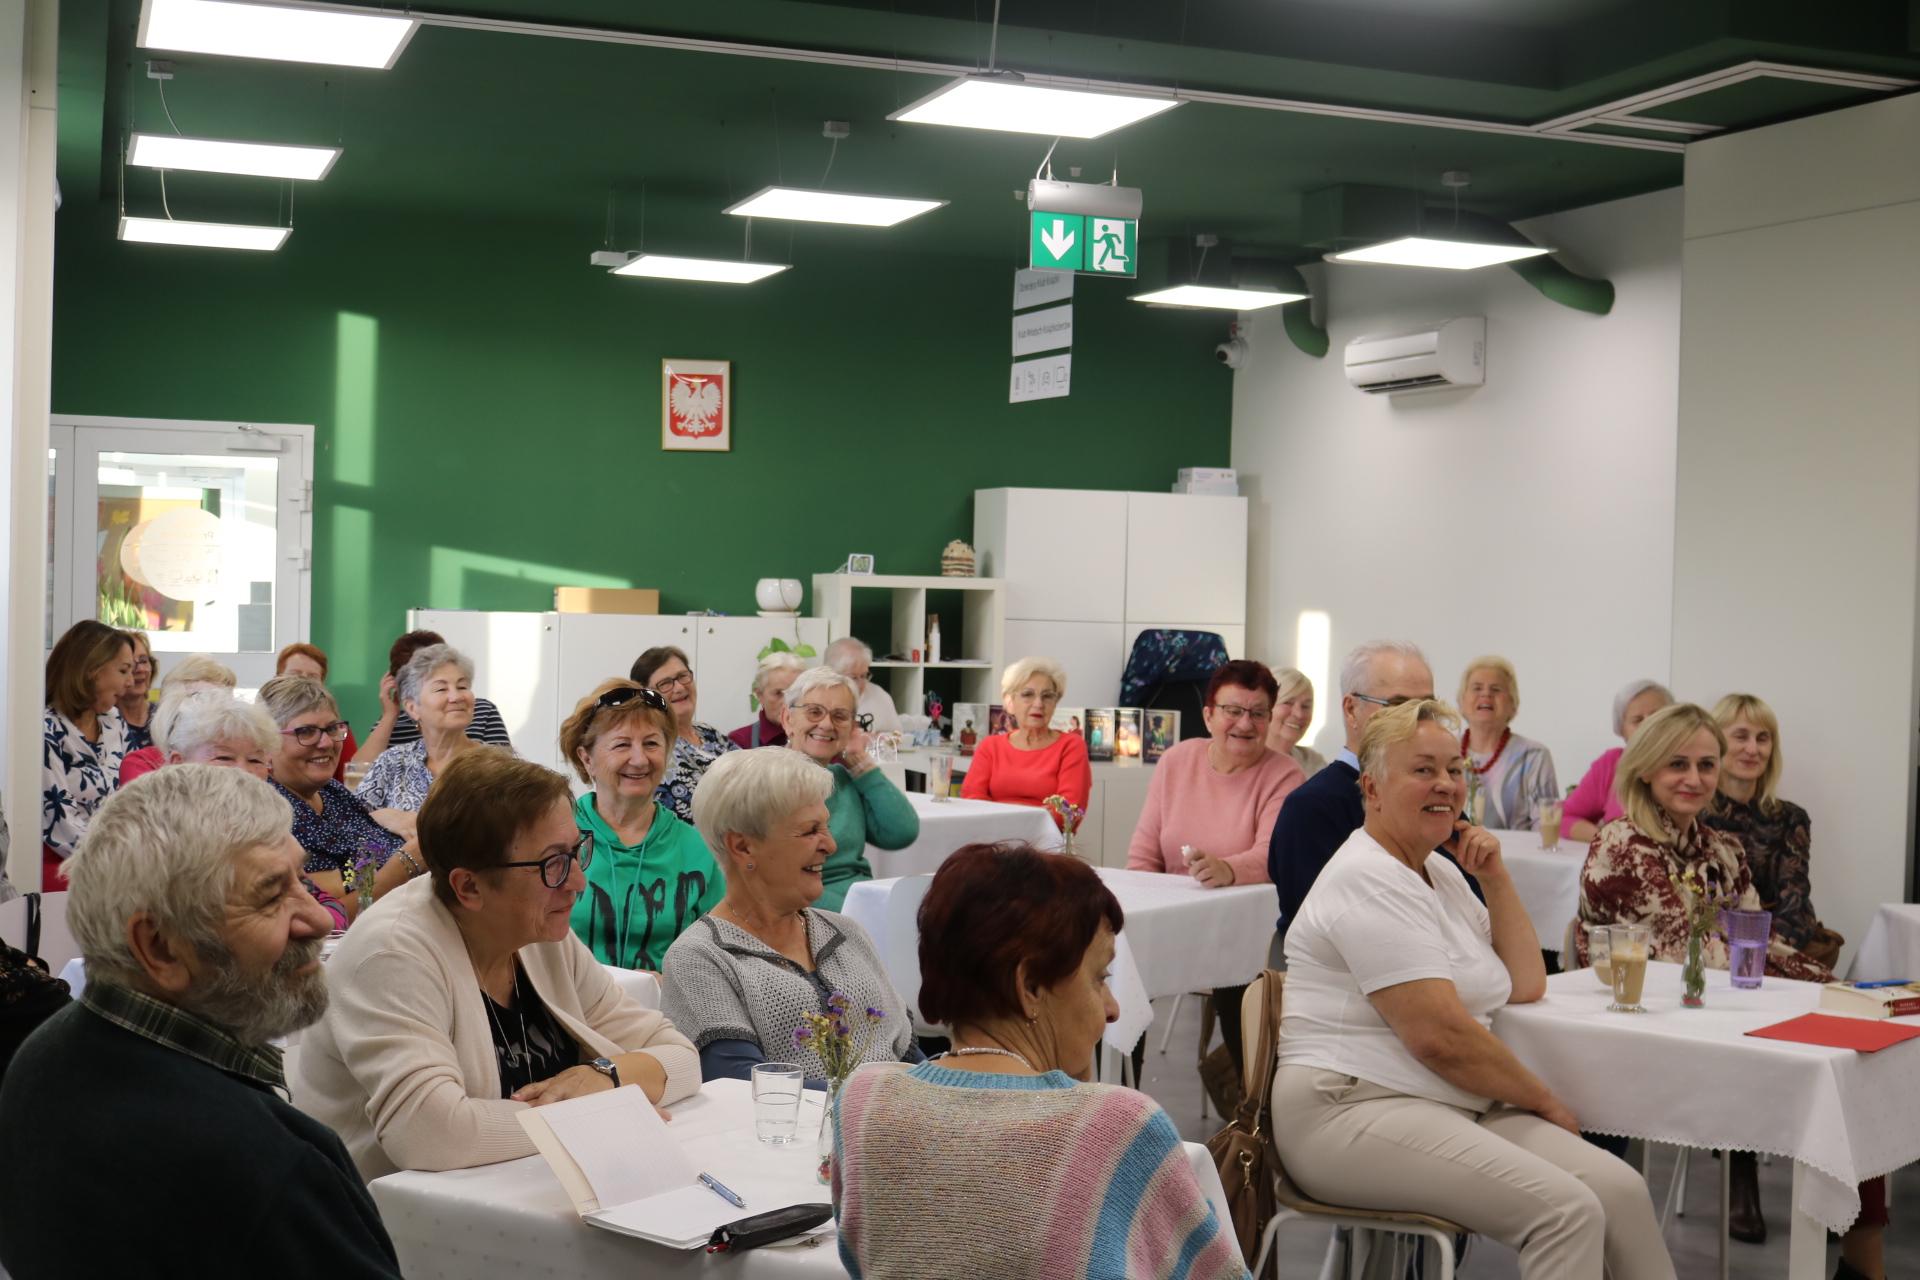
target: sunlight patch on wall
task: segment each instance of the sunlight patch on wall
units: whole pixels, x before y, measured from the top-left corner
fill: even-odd
[[[1330,717],[1330,710],[1340,705],[1340,692],[1329,684],[1330,644],[1330,616],[1322,611],[1302,611],[1297,620],[1295,666],[1312,681],[1315,694],[1313,716],[1303,740],[1310,745],[1316,742],[1318,735]]]
[[[430,575],[427,608],[466,609],[466,575],[469,571],[480,572],[555,586],[561,585],[612,588],[628,588],[633,585],[629,579],[436,546],[430,549]]]
[[[344,484],[371,485],[374,479],[375,410],[377,394],[378,350],[378,321],[371,317],[341,311],[337,316],[334,434],[334,479]]]

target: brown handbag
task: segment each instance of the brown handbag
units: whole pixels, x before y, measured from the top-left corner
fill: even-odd
[[[1246,1260],[1255,1257],[1263,1231],[1275,1212],[1274,1169],[1277,1158],[1271,1146],[1269,1098],[1276,1066],[1279,1018],[1285,973],[1267,970],[1257,979],[1264,1003],[1257,1050],[1247,1062],[1246,1090],[1235,1119],[1206,1143],[1219,1172],[1231,1214],[1231,1226]]]

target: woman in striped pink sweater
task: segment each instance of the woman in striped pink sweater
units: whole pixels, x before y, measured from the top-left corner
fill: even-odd
[[[1247,1274],[1237,1246],[1206,1200],[1170,1119],[1150,1098],[1127,1088],[1088,1083],[1099,1038],[1118,1010],[1105,979],[1124,914],[1087,863],[1012,843],[970,846],[954,854],[937,874],[920,910],[921,1017],[953,1028],[953,1051],[907,1070],[890,1064],[862,1068],[846,1083],[838,1109],[833,1187],[842,1261],[854,1280],[885,1280],[943,1274],[1100,1280],[1185,1276],[1200,1280],[1233,1280]]]

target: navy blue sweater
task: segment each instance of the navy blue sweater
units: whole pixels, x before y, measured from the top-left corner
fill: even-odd
[[[1281,915],[1277,925],[1283,939],[1321,870],[1353,832],[1364,824],[1365,812],[1356,768],[1336,759],[1290,794],[1281,808],[1270,838],[1268,870],[1278,894]],[[1484,895],[1474,876],[1466,876],[1473,893],[1484,901]],[[1443,850],[1435,850],[1452,861],[1452,856]]]
[[[374,1203],[338,1136],[267,1088],[133,1033],[74,1002],[44,1023],[22,1046],[0,1087],[0,1259],[14,1280],[79,1280],[83,1277],[200,1280],[401,1280],[397,1259]]]

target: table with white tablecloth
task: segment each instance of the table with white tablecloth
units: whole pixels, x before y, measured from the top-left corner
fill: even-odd
[[[1789,1280],[1820,1280],[1824,1273],[1826,1227],[1843,1232],[1860,1211],[1856,1184],[1920,1159],[1920,1041],[1909,1041],[1872,1054],[1754,1037],[1745,1033],[1817,1010],[1820,985],[1767,977],[1760,989],[1734,989],[1725,970],[1708,970],[1704,1009],[1687,1009],[1680,1004],[1681,966],[1657,962],[1648,965],[1643,1013],[1608,1013],[1611,996],[1588,968],[1553,976],[1546,997],[1536,1003],[1504,1006],[1493,1018],[1493,1031],[1575,1112],[1585,1130],[1701,1148],[1758,1151],[1794,1160]]]
[[[1538,831],[1495,830],[1490,833],[1499,839],[1504,861],[1534,927],[1541,949],[1554,952],[1562,951],[1567,926],[1578,910],[1580,875],[1590,845],[1561,837],[1556,850],[1543,849]]]
[[[901,850],[883,850],[869,843],[864,851],[877,879],[933,873],[954,852],[968,844],[1012,840],[1029,842],[1046,849],[1058,848],[1061,839],[1050,815],[1040,808],[963,799],[937,800],[926,794],[911,792],[905,793],[920,819],[920,834],[914,843]]]
[[[714,1257],[699,1249],[680,1251],[583,1222],[544,1157],[534,1156],[465,1170],[395,1173],[369,1184],[407,1280],[507,1280],[511,1278],[564,1276],[572,1280],[642,1280],[673,1276],[784,1277],[790,1280],[845,1280],[835,1236],[830,1232],[813,1245],[776,1247]],[[781,1149],[761,1144],[754,1138],[750,1089],[744,1080],[707,1081],[699,1094],[673,1106],[669,1132],[684,1145],[695,1167],[726,1183],[748,1169],[763,1174],[772,1165],[802,1193],[828,1202],[830,1190],[814,1181],[814,1141],[820,1114],[818,1095],[810,1091],[801,1115],[801,1141]],[[1185,1149],[1203,1190],[1223,1222],[1230,1221],[1219,1177],[1203,1145],[1187,1143]],[[751,1202],[741,1216],[760,1211]]]
[[[1853,959],[1847,976],[1852,981],[1920,980],[1920,904],[1883,903],[1879,907]]]

